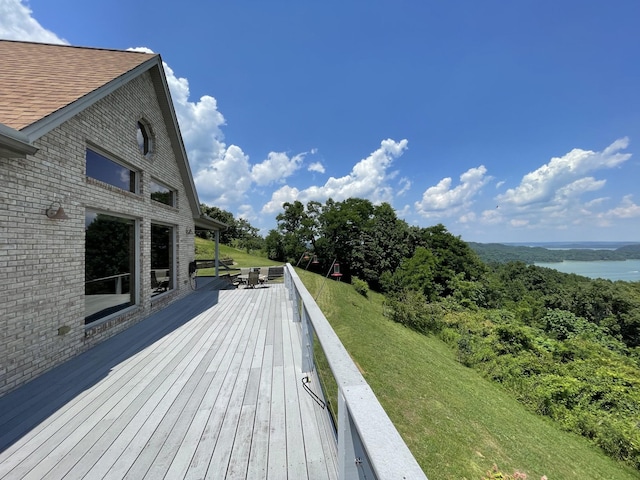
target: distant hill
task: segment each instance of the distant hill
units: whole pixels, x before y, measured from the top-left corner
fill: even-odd
[[[594,247],[587,243],[543,244],[547,245],[553,245],[553,249],[540,246],[511,245],[496,243],[484,243],[468,242],[469,245],[480,257],[485,263],[505,263],[511,261],[519,261],[529,264],[537,262],[561,262],[566,260],[581,261],[597,261],[601,260],[620,261],[631,259],[640,259],[640,243],[623,245],[613,249],[603,249],[601,243]]]

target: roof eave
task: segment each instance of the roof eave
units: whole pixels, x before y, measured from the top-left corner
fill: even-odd
[[[25,158],[26,156],[35,154],[38,150],[35,146],[33,146],[26,135],[19,131],[0,123],[0,156],[10,158]]]
[[[223,231],[227,229],[228,225],[224,223],[207,216],[208,215],[201,214],[199,217],[194,219],[195,221],[194,223],[196,227],[201,228],[207,230],[218,230]]]

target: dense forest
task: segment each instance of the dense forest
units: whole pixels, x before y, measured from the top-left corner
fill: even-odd
[[[530,265],[531,255],[520,261],[488,260],[440,224],[425,228],[412,227],[397,217],[389,204],[374,205],[367,200],[352,198],[341,202],[284,203],[284,212],[277,216],[278,225],[264,240],[263,247],[271,259],[285,261],[327,275],[334,261],[340,262],[343,281],[349,281],[365,297],[370,288],[386,294],[387,317],[421,333],[438,336],[455,350],[460,362],[501,385],[531,410],[554,420],[561,428],[583,435],[610,455],[640,469],[640,286],[640,282],[597,280]],[[638,246],[618,249],[636,256]],[[510,251],[520,251],[519,247],[510,247]]]
[[[640,244],[625,245],[614,250],[608,249],[583,249],[575,248],[555,250],[539,247],[516,246],[493,243],[486,244],[482,243],[469,242],[469,245],[485,263],[504,263],[510,261],[520,261],[530,264],[537,262],[561,262],[566,260],[577,261],[587,261],[610,260],[614,261],[632,259],[640,259]]]

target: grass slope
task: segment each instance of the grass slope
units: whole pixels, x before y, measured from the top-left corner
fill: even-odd
[[[277,266],[282,265],[282,262],[277,262],[261,257],[249,254],[245,251],[239,250],[229,246],[220,244],[219,247],[219,254],[220,258],[233,258],[234,262],[233,269],[237,269],[247,267],[256,267]],[[203,239],[199,237],[195,237],[195,259],[213,259],[215,256],[215,243],[211,241]],[[198,273],[201,275],[212,275],[215,269],[203,269]],[[225,269],[221,268],[219,273],[224,274]]]
[[[382,314],[382,296],[370,292],[368,299],[356,293],[350,285],[342,284],[298,269],[301,278],[314,297],[320,292],[317,302],[357,364],[430,480],[447,479],[479,479],[496,463],[504,473],[525,472],[529,479],[538,479],[544,474],[551,480],[569,479],[612,480],[639,479],[639,472],[609,458],[581,437],[561,431],[550,421],[529,412],[498,386],[484,379],[474,371],[459,364],[449,347],[436,338],[419,334],[386,319]]]

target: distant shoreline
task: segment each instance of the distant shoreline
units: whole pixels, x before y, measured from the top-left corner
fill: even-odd
[[[640,241],[618,241],[614,242],[598,241],[586,241],[582,242],[578,241],[572,241],[570,242],[512,242],[500,243],[504,245],[509,246],[537,247],[551,249],[584,249],[595,250],[599,249],[614,250],[625,246],[636,245],[640,245]]]
[[[547,263],[556,263],[564,261],[619,261],[640,259],[640,242],[625,241],[615,242],[598,242],[589,241],[585,242],[540,242],[496,243],[482,243],[468,242],[469,245],[485,263],[506,263],[512,261],[519,261],[529,264],[540,262]]]

